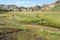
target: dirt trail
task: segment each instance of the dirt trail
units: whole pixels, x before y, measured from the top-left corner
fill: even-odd
[[[47,31],[57,31],[57,32],[60,32],[60,29],[49,26],[44,26],[44,25],[37,25],[37,24],[24,24],[24,23],[16,22],[16,21],[7,21],[7,20],[5,21],[1,21],[0,24],[2,24],[3,25],[4,23],[18,24],[19,25],[27,26],[28,28],[32,28],[32,29],[43,29],[43,30],[47,30]],[[6,21],[7,21],[7,22]]]
[[[60,29],[47,26],[40,25],[36,25],[24,24],[26,25],[22,25],[32,29],[37,30],[43,30],[41,31],[45,30],[44,31],[56,32],[60,33]]]
[[[6,22],[8,23],[21,25],[31,29],[38,30],[42,30],[55,32],[59,32],[60,34],[60,29],[48,26],[41,25],[31,24],[25,24],[13,21],[9,21],[11,22]],[[0,22],[0,24],[3,23],[5,22]]]

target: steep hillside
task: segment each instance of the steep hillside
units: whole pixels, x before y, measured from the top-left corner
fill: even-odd
[[[51,11],[60,11],[60,1],[58,1],[54,3],[55,5],[56,6],[52,8]]]
[[[60,5],[59,5],[55,6],[55,7],[50,10],[52,11],[60,11]]]

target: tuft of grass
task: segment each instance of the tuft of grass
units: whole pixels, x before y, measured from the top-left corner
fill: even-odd
[[[55,32],[45,31],[40,32],[46,35],[51,35],[56,36],[60,36],[60,32]]]
[[[17,28],[23,30],[28,30],[28,28],[22,25],[18,24],[9,23],[5,23],[4,26],[7,26]]]

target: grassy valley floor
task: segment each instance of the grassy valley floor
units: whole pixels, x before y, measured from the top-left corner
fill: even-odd
[[[2,13],[4,14],[0,13],[0,39],[3,40],[60,40],[60,18],[59,20],[60,16],[60,12],[48,12],[44,11],[46,12],[12,12]],[[7,32],[7,30],[8,30],[8,31]]]

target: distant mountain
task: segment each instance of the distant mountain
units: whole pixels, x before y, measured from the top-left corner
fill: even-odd
[[[37,5],[37,6],[25,8],[26,7],[18,7],[15,5],[8,5],[0,4],[0,11],[21,11],[19,12],[28,11],[38,11],[42,8],[41,7]]]
[[[0,11],[4,11],[8,12],[11,11],[16,12],[17,11],[22,12],[33,11],[31,12],[36,11],[45,11],[49,10],[54,11],[60,11],[60,1],[58,0],[57,2],[50,4],[45,5],[47,4],[45,4],[42,6],[37,5],[33,7],[26,7],[28,8],[24,7],[19,7],[15,5],[8,5],[0,4]]]
[[[0,11],[17,11],[18,7],[15,5],[7,5],[1,4],[0,7]]]

